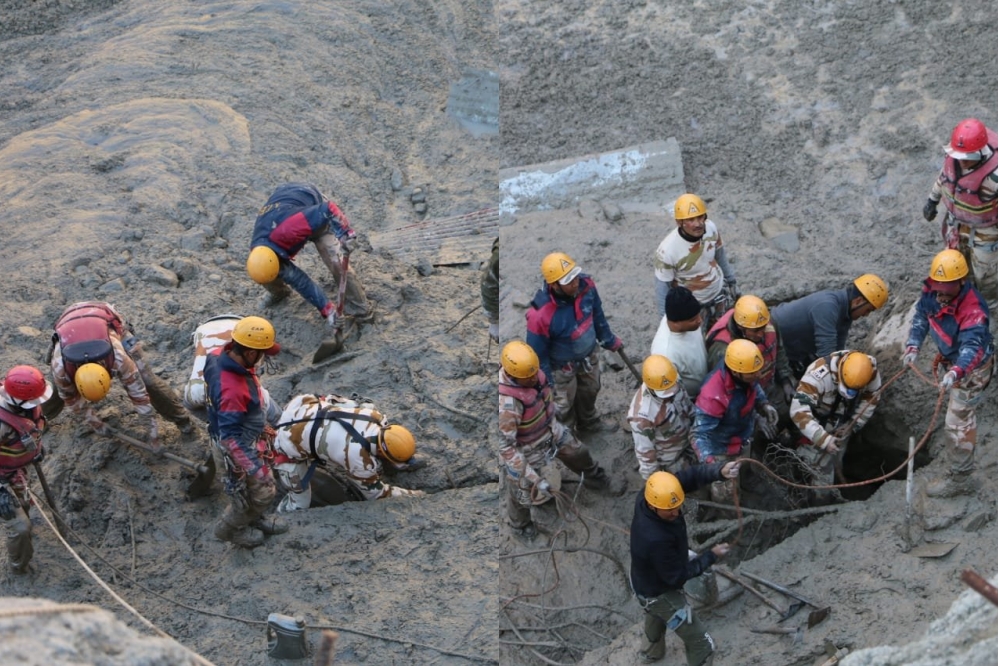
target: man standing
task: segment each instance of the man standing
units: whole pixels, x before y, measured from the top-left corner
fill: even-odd
[[[370,316],[370,307],[363,290],[350,270],[344,275],[340,254],[348,255],[355,246],[355,234],[348,220],[335,203],[327,199],[314,184],[307,183],[289,183],[278,187],[260,210],[255,223],[250,252],[246,266],[251,279],[267,288],[268,294],[262,303],[263,307],[274,306],[290,294],[289,285],[316,308],[332,329],[337,326],[335,304],[328,299],[322,289],[301,269],[294,264],[294,258],[309,240],[314,243],[324,263],[339,285],[340,279],[346,279],[344,315],[360,319]]]
[[[728,262],[722,240],[715,223],[708,219],[705,204],[701,198],[693,194],[683,194],[674,203],[674,216],[677,227],[661,242],[656,251],[655,270],[657,308],[661,317],[665,312],[665,300],[669,290],[678,286],[685,286],[692,292],[702,307],[706,329],[710,328],[717,319],[732,303],[738,295],[735,275]]]
[[[51,366],[58,399],[78,415],[82,415],[89,427],[99,434],[108,434],[107,425],[95,414],[92,404],[105,398],[111,388],[112,376],[117,377],[127,392],[137,412],[148,421],[148,444],[158,447],[158,426],[153,409],[176,425],[187,436],[195,431],[189,415],[176,392],[153,372],[144,361],[141,344],[133,334],[130,326],[111,304],[103,302],[79,302],[67,308],[56,322],[51,353]]]
[[[722,363],[729,343],[738,339],[746,339],[756,344],[760,350],[764,360],[764,365],[758,381],[770,401],[786,419],[790,403],[794,395],[796,378],[792,376],[780,333],[771,319],[768,308],[762,299],[752,295],[744,295],[737,300],[734,307],[723,315],[707,334],[706,343],[708,354],[708,366],[713,368]]]
[[[495,238],[493,242],[490,259],[483,267],[480,279],[480,291],[481,303],[488,321],[488,330],[490,338],[495,342],[499,342],[499,281],[500,277],[499,258],[499,238]]]
[[[24,470],[29,464],[42,461],[44,453],[41,436],[45,426],[41,405],[53,395],[52,385],[44,379],[41,372],[33,366],[19,365],[8,370],[0,390],[0,517],[5,527],[9,569],[13,572],[21,574],[29,572],[29,563],[34,553],[31,535],[31,522],[26,510],[28,506],[27,481]]]
[[[225,490],[231,500],[213,530],[217,538],[245,548],[252,548],[262,544],[265,534],[281,534],[289,528],[274,517],[263,518],[277,493],[272,473],[265,458],[271,448],[265,430],[266,401],[255,368],[265,355],[277,353],[274,330],[271,324],[263,318],[251,316],[240,320],[233,329],[230,342],[208,354],[204,371],[208,401],[209,430],[218,469],[226,469]]]
[[[666,315],[662,319],[651,346],[651,354],[665,356],[671,360],[688,395],[693,399],[699,394],[702,382],[708,371],[705,342],[701,331],[702,317],[700,305],[687,287],[679,286],[670,290],[665,300]]]
[[[559,487],[561,474],[552,461],[557,458],[571,470],[582,476],[584,485],[596,489],[607,488],[607,474],[593,459],[588,449],[575,438],[571,430],[556,420],[551,387],[533,349],[522,341],[511,341],[502,348],[498,385],[499,401],[500,463],[506,474],[506,506],[511,527],[522,537],[530,539],[538,534],[531,515],[531,507],[548,502]]]
[[[800,378],[809,364],[816,359],[845,348],[852,322],[867,315],[880,308],[887,302],[889,294],[888,285],[875,274],[866,274],[855,279],[851,285],[844,289],[819,291],[793,301],[779,304],[773,309],[772,316],[782,336],[791,370],[795,378]]]
[[[693,418],[693,404],[679,380],[676,369],[667,357],[659,355],[652,355],[645,359],[642,368],[643,385],[639,388],[631,402],[627,417],[631,427],[635,451],[639,464],[639,472],[643,479],[647,479],[655,472],[661,470],[676,472],[689,465],[693,457],[689,441],[690,429]]]
[[[928,222],[936,218],[939,201],[943,200],[947,213],[941,226],[941,232],[948,249],[958,249],[967,257],[970,253],[971,267],[979,292],[987,297],[988,306],[994,316],[996,309],[997,279],[997,244],[999,237],[997,230],[997,184],[999,161],[996,132],[989,129],[978,119],[968,118],[960,122],[953,130],[950,141],[944,148],[946,155],[943,166],[923,209],[923,215]]]
[[[593,279],[584,273],[568,255],[557,252],[548,255],[542,260],[541,271],[546,284],[537,292],[527,313],[527,342],[534,350],[540,361],[540,368],[548,378],[553,376],[557,418],[563,424],[580,432],[592,432],[617,429],[616,425],[601,422],[595,405],[600,386],[598,345],[615,353],[623,348],[622,340],[611,332]]]
[[[665,630],[674,630],[683,642],[688,666],[711,666],[715,649],[714,641],[691,610],[683,592],[685,582],[704,573],[720,558],[728,554],[730,547],[727,543],[718,544],[700,555],[690,556],[685,518],[680,511],[686,494],[712,482],[734,482],[738,477],[740,462],[730,462],[688,467],[674,474],[663,471],[656,472],[647,479],[644,490],[636,495],[630,534],[631,569],[630,578],[632,588],[645,613],[644,640],[640,655],[646,663],[658,661],[665,655]]]
[[[693,447],[699,462],[710,463],[735,459],[747,454],[755,424],[755,410],[770,428],[778,422],[777,410],[769,404],[758,380],[764,361],[758,347],[748,340],[735,340],[727,346],[724,362],[709,374],[696,401],[693,431]],[[731,482],[715,482],[711,488],[712,499],[717,502],[731,503],[735,489]]]
[[[995,356],[994,340],[990,330],[989,312],[981,293],[966,280],[969,272],[967,263],[960,251],[949,249],[937,254],[931,264],[929,276],[924,282],[921,295],[915,306],[911,328],[902,362],[906,365],[914,363],[927,333],[933,338],[939,353],[933,369],[943,371],[939,386],[950,393],[944,428],[946,446],[945,457],[949,466],[946,475],[931,482],[926,493],[933,497],[946,497],[972,492],[973,486],[970,476],[975,467],[974,457],[977,438],[976,407],[992,379]]]
[[[342,477],[356,489],[365,500],[405,496],[423,496],[423,491],[407,489],[392,485],[384,480],[384,470],[403,471],[415,469],[421,466],[415,458],[416,443],[411,431],[400,425],[389,425],[386,417],[370,402],[360,402],[335,395],[320,396],[298,395],[290,401],[281,415],[274,443],[274,468],[284,486],[290,489],[278,507],[278,513],[288,513],[298,509],[308,509],[313,498],[309,482],[316,465],[337,467],[343,471]]]
[[[880,399],[881,379],[875,358],[859,351],[843,350],[818,359],[811,364],[801,379],[791,404],[791,417],[794,424],[811,445],[797,449],[799,454],[817,472],[816,485],[832,485],[835,481],[835,470],[841,463],[851,436],[862,429],[873,415]]]

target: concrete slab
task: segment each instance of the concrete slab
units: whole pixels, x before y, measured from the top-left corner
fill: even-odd
[[[649,212],[660,211],[684,191],[684,174],[679,146],[674,137],[665,140],[641,144],[619,150],[533,165],[502,169],[500,173],[500,214],[504,216],[533,211],[575,207],[584,198],[599,201],[613,201],[625,212],[637,210]]]
[[[450,84],[447,105],[447,114],[457,120],[464,128],[475,136],[499,134],[499,82],[498,73],[486,70],[469,69],[464,71],[461,80]]]

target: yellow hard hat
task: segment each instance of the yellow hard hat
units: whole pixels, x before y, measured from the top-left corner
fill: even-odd
[[[707,214],[706,207],[703,200],[697,195],[687,193],[678,197],[674,205],[674,217],[677,221],[694,218]]]
[[[649,355],[642,364],[642,376],[644,384],[652,391],[669,391],[677,386],[678,373],[672,362],[666,357],[662,355]]]
[[[566,254],[561,252],[549,253],[542,261],[541,266],[541,271],[546,283],[551,284],[558,283],[563,285],[567,284],[581,272],[574,260]]]
[[[644,494],[646,502],[651,506],[658,509],[667,510],[679,508],[684,501],[685,495],[682,487],[677,477],[666,471],[656,471],[647,479]]]
[[[536,352],[527,343],[517,340],[506,343],[501,353],[501,364],[505,372],[511,377],[518,379],[526,379],[536,376],[540,366]]]
[[[764,359],[757,345],[751,341],[744,339],[733,340],[728,344],[724,358],[725,364],[732,371],[746,374],[750,374],[762,370],[764,363]]]
[[[868,385],[874,377],[875,367],[870,357],[866,354],[856,351],[852,351],[844,357],[839,366],[840,381],[849,389],[858,390]]]
[[[770,320],[769,310],[763,300],[753,295],[743,295],[735,302],[733,317],[736,323],[743,328],[754,329],[761,328],[767,325]]]
[[[400,425],[391,425],[379,431],[378,448],[381,455],[389,461],[397,463],[404,463],[410,460],[415,453],[416,447],[415,438],[409,430]]]
[[[78,368],[75,374],[74,380],[80,395],[92,403],[102,400],[109,392],[111,385],[111,377],[106,368],[97,363],[86,363]]]
[[[887,284],[878,276],[874,274],[865,274],[854,280],[854,284],[867,301],[877,309],[881,308],[888,300],[889,292]]]
[[[252,249],[246,261],[246,268],[249,275],[253,280],[259,284],[267,284],[272,282],[277,278],[280,268],[280,261],[277,254],[270,247],[264,246],[257,246]]]
[[[948,249],[942,251],[936,255],[932,261],[928,277],[938,282],[952,282],[963,278],[967,276],[969,272],[967,262],[959,250]]]
[[[232,331],[232,340],[247,348],[266,351],[274,347],[275,330],[268,320],[258,316],[248,316],[238,321]]]

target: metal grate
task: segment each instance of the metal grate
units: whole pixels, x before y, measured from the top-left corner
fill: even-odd
[[[423,257],[436,266],[470,264],[478,264],[488,259],[493,241],[498,235],[499,212],[497,208],[488,208],[453,217],[426,220],[418,223],[370,235],[368,240],[376,251],[387,251],[399,260],[410,261]]]

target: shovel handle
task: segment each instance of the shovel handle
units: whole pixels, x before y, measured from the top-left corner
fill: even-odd
[[[634,365],[625,353],[623,348],[619,348],[617,353],[618,353],[637,381],[641,384],[643,380],[641,375],[638,371]]]
[[[741,571],[742,575],[749,579],[766,586],[785,595],[818,609],[820,605],[789,589],[746,571]]]
[[[208,468],[195,462],[177,455],[164,451],[159,453],[152,447],[146,443],[134,438],[114,429],[111,429],[112,435],[121,441],[129,445],[157,455],[161,455],[166,459],[180,464],[195,470],[200,474],[208,474]]]

